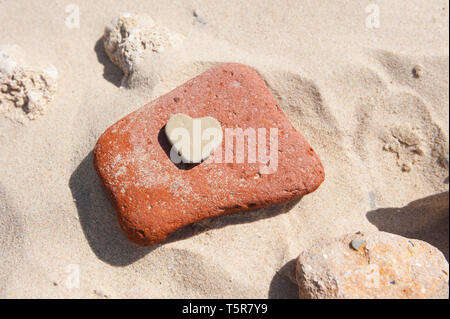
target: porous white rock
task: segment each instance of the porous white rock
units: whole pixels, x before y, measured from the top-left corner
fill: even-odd
[[[31,67],[27,64],[23,50],[16,45],[0,45],[0,114],[20,123],[25,123],[36,118],[45,113],[46,108],[53,98],[56,91],[58,75],[56,68],[52,65],[41,68],[35,68]]]
[[[104,47],[109,59],[124,72],[124,76],[122,80],[122,86],[127,86],[127,82],[135,70],[138,63],[148,54],[159,54],[167,49],[178,45],[181,41],[181,35],[171,32],[165,28],[157,25],[150,16],[127,13],[123,13],[112,20],[110,24],[106,26],[103,38]]]

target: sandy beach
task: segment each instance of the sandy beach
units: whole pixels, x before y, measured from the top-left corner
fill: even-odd
[[[337,237],[354,232],[383,231],[428,242],[449,258],[449,30],[449,1],[404,0],[362,1],[263,0],[253,1],[117,1],[48,1],[0,0],[0,45],[20,45],[29,64],[35,66],[53,65],[58,73],[56,90],[44,113],[22,124],[7,113],[0,114],[0,298],[299,298],[295,278],[295,259],[316,240]],[[126,115],[221,62],[235,62],[249,65],[262,77],[290,121],[312,146],[324,165],[326,179],[318,189],[299,200],[257,210],[205,220],[180,229],[163,243],[142,248],[127,240],[120,228],[112,206],[93,167],[93,149],[99,137],[107,128]],[[105,27],[121,13],[145,14],[170,34],[173,47],[143,57],[125,84],[122,71],[107,55],[103,42]]]

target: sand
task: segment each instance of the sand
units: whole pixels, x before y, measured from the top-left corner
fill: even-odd
[[[58,89],[45,114],[25,125],[0,116],[0,297],[111,298],[294,298],[298,296],[294,275],[294,259],[316,239],[337,237],[350,232],[380,230],[427,241],[449,256],[448,198],[449,82],[448,1],[442,1],[243,1],[78,1],[80,16],[79,28],[67,28],[65,21],[74,9],[65,1],[17,1],[0,1],[1,44],[17,44],[25,50],[30,64],[53,64],[59,72]],[[256,211],[208,220],[182,229],[163,244],[145,248],[132,245],[121,232],[112,208],[92,167],[92,149],[101,133],[118,119],[219,62],[238,62],[250,65],[264,78],[290,120],[320,156],[326,170],[326,180],[317,191],[298,201]],[[120,88],[123,72],[108,59],[101,39],[106,25],[121,12],[145,13],[159,25],[183,37],[180,47],[146,57],[139,65],[129,88]],[[366,18],[373,13],[374,3],[379,9],[379,28],[367,28]]]

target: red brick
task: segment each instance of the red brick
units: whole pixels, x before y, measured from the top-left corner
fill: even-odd
[[[317,189],[324,179],[324,171],[321,162],[309,144],[294,128],[280,108],[263,81],[253,69],[241,64],[230,63],[217,66],[192,79],[174,90],[135,111],[108,128],[99,139],[94,150],[94,166],[115,209],[121,227],[128,238],[138,245],[151,245],[162,242],[172,233],[181,227],[206,218],[239,212],[274,204],[301,197]],[[260,163],[217,163],[209,161],[189,166],[175,165],[168,156],[169,146],[163,129],[170,116],[176,113],[185,113],[194,118],[211,116],[219,120],[223,128],[266,128],[268,137],[270,127],[278,128],[278,168],[274,174],[260,174]],[[215,152],[224,152],[225,142]]]

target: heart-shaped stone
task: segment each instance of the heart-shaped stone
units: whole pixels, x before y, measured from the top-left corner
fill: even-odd
[[[208,116],[200,118],[193,118],[183,113],[179,113],[171,116],[165,127],[165,133],[169,142],[172,146],[170,153],[170,157],[173,162],[178,164],[182,161],[184,163],[199,163],[209,157],[222,142],[223,136],[222,128],[219,121],[212,117]]]

